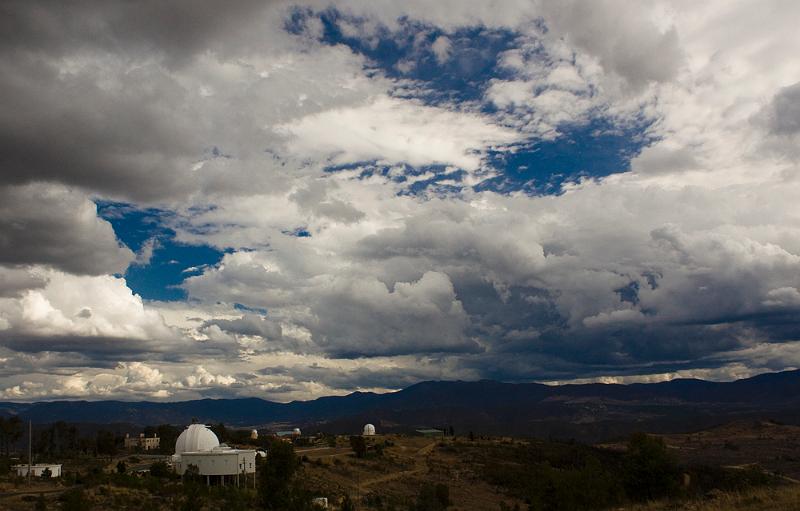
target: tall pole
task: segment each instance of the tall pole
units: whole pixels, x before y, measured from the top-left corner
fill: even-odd
[[[29,440],[28,459],[29,463],[28,464],[28,486],[32,485],[31,484],[32,460],[32,422],[29,418]]]

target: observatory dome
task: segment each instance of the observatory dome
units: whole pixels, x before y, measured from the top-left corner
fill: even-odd
[[[371,424],[366,424],[363,429],[363,435],[366,436],[372,436],[376,434],[375,426]]]
[[[217,437],[207,426],[199,424],[190,424],[179,436],[175,445],[175,454],[179,455],[187,452],[210,451],[214,448],[220,445]]]

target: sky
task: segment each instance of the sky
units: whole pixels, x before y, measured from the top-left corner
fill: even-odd
[[[499,380],[513,382],[649,382],[682,377],[727,380],[800,367],[800,234],[800,3],[793,1],[559,1],[365,0],[273,2],[53,2],[11,0],[0,4],[0,310],[0,399],[20,401],[64,399],[182,400],[203,397],[255,396],[282,402],[359,391],[389,392],[423,380]]]

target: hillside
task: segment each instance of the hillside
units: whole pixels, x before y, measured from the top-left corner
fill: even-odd
[[[278,426],[288,423],[338,433],[352,431],[366,421],[375,423],[384,431],[407,431],[420,426],[452,426],[459,431],[502,435],[567,437],[595,441],[616,437],[638,429],[664,433],[697,430],[739,419],[773,419],[791,423],[800,423],[800,371],[788,371],[723,383],[694,380],[675,380],[663,383],[622,385],[594,384],[551,386],[533,383],[518,384],[489,381],[431,381],[419,383],[397,392],[382,394],[356,392],[345,396],[331,396],[308,401],[278,403],[256,398],[230,399],[208,399],[178,402],[68,401],[26,403],[0,403],[0,413],[43,423],[57,421],[92,423],[125,423],[140,425],[165,423],[184,424],[195,419],[205,423],[220,422],[237,426]]]

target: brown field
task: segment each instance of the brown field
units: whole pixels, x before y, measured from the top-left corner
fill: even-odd
[[[703,463],[711,465],[738,467],[757,465],[763,469],[783,476],[797,482],[800,478],[800,426],[782,425],[766,421],[739,421],[727,425],[694,433],[668,435],[664,436],[669,446],[673,448],[681,460],[688,463]]]
[[[442,483],[449,486],[452,511],[485,509],[498,510],[501,501],[511,506],[523,503],[507,496],[481,479],[472,467],[464,463],[455,453],[440,446],[451,444],[450,440],[390,435],[386,437],[375,437],[376,441],[391,440],[395,445],[387,448],[381,458],[356,459],[349,448],[339,447],[332,449],[298,450],[296,454],[308,456],[310,463],[305,464],[303,472],[307,487],[320,490],[320,494],[349,494],[353,497],[365,497],[404,506],[411,502],[421,486],[427,483]]]

